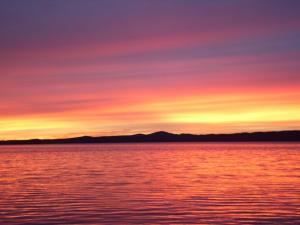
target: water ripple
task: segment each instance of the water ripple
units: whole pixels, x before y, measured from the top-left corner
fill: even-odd
[[[134,144],[76,145],[0,146],[0,224],[18,225],[47,224],[51,225],[62,224],[197,224],[300,224],[300,143],[288,144],[256,143],[246,144],[239,143],[231,144],[193,144]]]

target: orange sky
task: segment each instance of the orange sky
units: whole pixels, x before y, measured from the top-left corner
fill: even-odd
[[[300,129],[300,23],[299,3],[295,1],[237,1],[219,1],[217,5],[209,1],[163,1],[132,0],[128,1],[89,1],[76,1],[67,4],[63,1],[21,2],[0,2],[0,27],[3,34],[0,38],[0,101],[0,139],[52,138],[85,135],[111,135],[141,133],[147,133],[162,130],[178,133],[228,133],[244,131],[262,131]]]

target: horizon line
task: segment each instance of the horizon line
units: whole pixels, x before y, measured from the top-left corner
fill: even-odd
[[[65,140],[83,138],[95,138],[126,137],[135,136],[140,135],[147,136],[161,133],[173,135],[186,135],[199,136],[228,135],[250,134],[266,133],[270,133],[291,132],[300,132],[300,129],[291,129],[293,130],[287,129],[289,130],[278,130],[258,131],[244,131],[240,132],[224,133],[202,133],[198,134],[192,133],[174,133],[167,131],[161,130],[148,133],[136,133],[130,134],[110,135],[105,135],[97,136],[85,135],[68,137],[54,138],[40,138],[20,139],[0,139],[0,142],[19,142],[26,141],[24,142],[31,141],[46,141]]]

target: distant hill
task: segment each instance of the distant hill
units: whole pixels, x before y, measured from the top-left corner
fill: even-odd
[[[86,136],[70,138],[60,139],[42,139],[20,140],[16,140],[0,141],[0,145],[7,145],[30,144],[65,144],[88,143],[139,143],[146,142],[144,143],[167,142],[295,142],[300,141],[300,131],[294,130],[296,131],[281,131],[261,132],[245,133],[223,134],[207,134],[203,135],[185,134],[174,134],[162,131],[157,132],[149,134],[122,135],[118,136],[108,136],[96,137]]]

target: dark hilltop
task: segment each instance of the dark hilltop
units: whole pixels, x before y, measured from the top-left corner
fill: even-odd
[[[118,136],[106,136],[96,137],[86,136],[70,138],[58,139],[41,139],[19,140],[6,140],[0,141],[0,145],[6,145],[29,144],[65,144],[88,143],[144,143],[167,142],[296,142],[300,141],[300,132],[298,129],[293,131],[278,131],[262,132],[244,133],[222,134],[206,134],[202,135],[188,134],[175,134],[162,131],[157,132],[149,134],[122,135]]]

